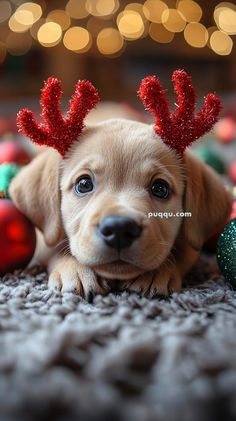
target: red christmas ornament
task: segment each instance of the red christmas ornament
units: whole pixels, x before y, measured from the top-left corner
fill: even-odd
[[[215,128],[215,132],[217,136],[221,143],[225,144],[230,143],[233,141],[236,136],[236,123],[233,118],[228,117],[227,118],[221,119],[217,124]]]
[[[231,180],[235,183],[236,183],[236,161],[234,161],[230,164],[229,171],[229,176]]]
[[[205,97],[204,104],[196,116],[195,115],[196,94],[192,85],[191,77],[183,70],[177,70],[173,72],[172,79],[174,85],[174,89],[177,96],[177,107],[171,116],[168,100],[159,80],[154,76],[149,76],[142,80],[138,94],[145,107],[145,109],[153,113],[156,119],[155,124],[155,131],[170,148],[174,149],[181,157],[187,147],[210,130],[217,121],[221,108],[220,98],[214,94],[209,94]]]
[[[74,95],[70,101],[69,109],[65,118],[63,118],[60,108],[62,90],[60,81],[54,77],[50,77],[45,83],[42,90],[41,101],[43,124],[38,124],[35,120],[31,111],[27,109],[23,109],[18,113],[17,120],[18,129],[27,136],[34,142],[40,145],[47,145],[54,148],[64,157],[73,142],[81,133],[84,126],[84,120],[90,110],[94,108],[99,100],[98,92],[89,81],[82,80],[77,83]]]
[[[31,157],[30,156],[24,148],[16,141],[8,141],[0,143],[0,164],[5,163],[14,163],[21,166],[21,165],[25,165],[31,161]]]
[[[14,205],[9,199],[0,199],[0,234],[1,232],[0,241],[0,274],[1,276],[8,272],[11,272],[16,269],[25,267],[29,262],[33,256],[36,245],[36,235],[34,226],[30,222]]]

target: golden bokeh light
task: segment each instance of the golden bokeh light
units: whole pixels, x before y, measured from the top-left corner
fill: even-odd
[[[64,36],[63,41],[65,47],[69,50],[78,53],[82,53],[87,52],[90,48],[92,44],[92,38],[88,30],[82,27],[76,26],[77,27],[72,27],[68,29]]]
[[[166,9],[162,14],[162,23],[167,30],[171,32],[182,32],[184,29],[186,25],[186,22],[184,18],[183,17],[182,13],[181,13],[176,9]]]
[[[230,2],[221,2],[217,4],[215,8],[215,9],[222,8],[228,8],[234,10],[236,10],[236,5]]]
[[[34,22],[34,18],[32,12],[28,11],[29,10],[25,10],[21,9],[23,10],[16,10],[15,15],[14,13],[14,18],[19,24],[27,26],[32,26]]]
[[[184,37],[187,43],[191,46],[197,48],[202,48],[206,46],[208,39],[208,32],[205,26],[201,24],[196,22],[188,23],[184,31]]]
[[[61,28],[63,31],[69,28],[71,22],[70,17],[68,13],[62,10],[58,9],[51,11],[48,15],[46,19],[47,22],[54,22],[58,24]]]
[[[126,5],[125,10],[133,11],[139,13],[143,21],[144,27],[144,31],[141,37],[143,38],[147,36],[148,35],[149,23],[144,13],[143,9],[143,5],[140,3],[128,3],[130,4]]]
[[[37,35],[39,43],[45,47],[52,47],[56,45],[60,42],[62,35],[62,31],[61,26],[54,22],[45,22],[39,29]]]
[[[12,10],[12,9],[11,5],[9,1],[5,1],[3,0],[1,1],[0,2],[0,23],[1,23],[5,21],[10,17]],[[1,61],[1,57],[0,59]]]
[[[33,25],[26,25],[19,22],[15,19],[15,14],[13,14],[9,20],[8,24],[10,29],[14,32],[21,33],[23,33],[29,30],[29,28]]]
[[[26,54],[30,49],[32,45],[32,39],[29,34],[22,34],[10,33],[8,37],[7,36],[6,45],[7,51],[12,55],[16,56],[20,56]]]
[[[146,0],[143,6],[143,12],[146,18],[150,21],[156,23],[161,23],[162,21],[162,15],[165,10],[168,10],[168,7],[163,1],[159,0]]]
[[[144,24],[141,16],[138,12],[131,10],[125,10],[119,14],[117,18],[117,25],[120,32],[126,39],[130,40],[134,40],[139,38],[143,35],[144,31]]]
[[[219,14],[218,21],[218,25],[220,29],[230,35],[235,35],[236,33],[236,11],[228,8],[227,9],[223,9]]]
[[[119,6],[119,1],[117,0],[87,0],[85,6],[87,10],[91,15],[95,16],[104,17],[108,17],[115,13],[118,10]]]
[[[4,61],[6,57],[7,50],[6,49],[6,45],[2,42],[0,42],[0,63],[1,65]]]
[[[89,13],[85,6],[86,6],[86,0],[71,0],[66,4],[66,8],[65,9],[71,18],[76,19],[82,19],[86,18],[89,14]]]
[[[162,43],[169,43],[173,40],[174,36],[174,33],[169,31],[161,24],[155,23],[151,23],[149,29],[149,34],[152,39],[157,42]]]
[[[37,4],[29,2],[28,2],[21,4],[16,10],[9,20],[8,24],[11,30],[14,32],[22,33],[27,31],[31,28],[33,24],[39,20],[42,14],[42,8]]]
[[[146,19],[143,9],[143,5],[140,3],[128,3],[130,4],[126,5],[125,10],[129,10],[138,12],[142,17],[142,18],[146,20]]]
[[[210,38],[210,46],[214,52],[218,54],[219,55],[228,55],[231,53],[233,45],[233,42],[229,35],[228,35],[225,33],[218,30],[214,32],[213,32]]]
[[[199,4],[192,0],[180,0],[177,7],[178,11],[183,15],[184,19],[188,22],[199,22],[202,16],[202,10]]]
[[[31,13],[33,19],[33,23],[34,23],[41,18],[42,14],[42,8],[39,4],[31,2],[27,2],[22,4],[18,7],[16,12],[22,11],[26,11]]]
[[[39,19],[36,23],[35,21],[35,24],[30,28],[30,32],[33,39],[37,41],[38,39],[38,32],[40,28],[46,21],[44,18]]]
[[[222,29],[219,21],[221,16],[221,20],[224,27],[224,23],[228,23],[225,21],[227,18],[228,15],[231,22],[231,27],[233,23],[233,27],[235,26],[234,23],[233,21],[232,23],[232,18],[234,18],[234,12],[236,12],[236,5],[233,4],[228,2],[221,2],[216,6],[214,10],[214,14],[213,14],[215,22],[219,29]]]
[[[97,46],[100,53],[104,55],[112,55],[116,54],[121,51],[124,45],[124,40],[122,36],[119,31],[111,27],[107,28],[105,28],[99,32],[98,36],[97,37]]]

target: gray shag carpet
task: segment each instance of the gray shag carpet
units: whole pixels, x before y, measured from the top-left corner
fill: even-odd
[[[211,421],[236,419],[236,293],[225,282],[219,273],[214,258],[203,256],[188,278],[187,285],[182,293],[173,295],[169,300],[150,300],[125,292],[120,295],[110,294],[105,297],[97,296],[91,305],[72,293],[61,293],[47,289],[47,275],[38,268],[5,276],[0,283],[0,421],[52,420],[139,421]]]

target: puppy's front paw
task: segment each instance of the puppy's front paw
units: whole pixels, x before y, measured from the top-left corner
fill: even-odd
[[[57,289],[63,292],[74,292],[78,294],[88,300],[89,302],[93,301],[94,295],[99,294],[104,294],[108,292],[99,285],[93,272],[89,269],[81,266],[75,258],[71,256],[64,256],[56,259],[58,260],[53,264],[51,272],[49,276],[48,284],[49,288],[53,289]]]
[[[182,284],[182,280],[179,271],[177,267],[173,266],[167,267],[169,266],[165,266],[162,268],[160,268],[158,272],[154,275],[149,291],[148,296],[153,297],[166,297],[174,292],[180,292]]]
[[[76,263],[73,259],[67,258],[63,258],[58,262],[56,263],[52,271],[49,276],[48,283],[49,288],[53,289],[57,289],[63,292],[75,292],[82,296],[84,295],[83,286],[79,276]]]
[[[181,277],[177,268],[173,266],[169,267],[168,266],[164,266],[157,271],[146,273],[131,281],[125,284],[125,290],[132,291],[144,296],[152,298],[155,297],[166,297],[170,294],[174,292],[179,292],[181,289],[181,283],[182,285]]]

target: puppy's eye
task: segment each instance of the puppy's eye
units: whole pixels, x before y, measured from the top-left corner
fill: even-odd
[[[90,176],[82,176],[75,184],[73,188],[74,192],[79,195],[88,193],[92,191],[94,187],[92,180]]]
[[[150,188],[152,195],[154,195],[154,196],[162,199],[166,199],[169,197],[170,193],[170,188],[168,183],[164,180],[161,179],[157,179],[153,181]]]

